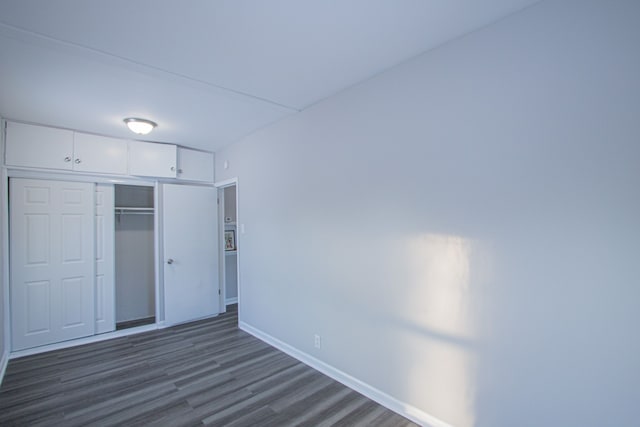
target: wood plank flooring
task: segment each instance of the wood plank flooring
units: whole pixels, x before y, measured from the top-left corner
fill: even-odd
[[[0,391],[0,425],[5,426],[148,426],[190,426],[201,425],[224,426],[376,426],[402,427],[416,425],[237,328],[237,310],[231,310],[215,318],[111,340],[10,360]]]
[[[116,323],[116,330],[120,330],[125,329],[141,326],[153,324],[155,323],[155,316],[143,318]]]

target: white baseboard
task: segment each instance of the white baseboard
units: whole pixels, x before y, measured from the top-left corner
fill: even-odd
[[[240,320],[239,328],[246,332],[267,343],[311,367],[354,390],[364,395],[372,400],[420,425],[427,427],[454,427],[449,424],[409,404],[403,402],[365,383],[350,375],[339,370],[312,356],[297,349],[262,331]]]
[[[9,354],[8,358],[13,359],[33,355],[50,351],[68,348],[122,337],[160,329],[163,329],[181,324],[201,320],[218,316],[217,312],[216,314],[202,317],[174,324],[167,324],[165,320],[153,324],[145,325],[109,332],[93,335],[86,337],[55,343],[27,349],[14,351]]]
[[[8,352],[4,352],[0,360],[0,384],[1,386],[4,377],[8,362],[9,358],[9,354]]]
[[[51,351],[83,345],[121,337],[159,329],[161,328],[155,324],[151,324],[122,330],[104,333],[57,343],[22,350],[18,350],[10,353],[9,358],[13,359]]]
[[[230,298],[225,300],[225,305],[237,304],[236,303],[238,302],[238,298],[236,297],[234,298]]]

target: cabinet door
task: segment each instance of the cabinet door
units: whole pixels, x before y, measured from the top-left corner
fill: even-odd
[[[11,122],[7,122],[6,139],[6,165],[51,169],[72,170],[73,148],[73,131]]]
[[[178,173],[177,178],[183,180],[209,182],[213,182],[214,176],[214,155],[211,153],[198,151],[179,147],[178,150]]]
[[[119,139],[80,133],[75,133],[74,138],[74,149],[73,170],[77,171],[125,175],[127,172],[127,141]]]
[[[129,141],[129,175],[176,178],[177,145],[152,143],[137,141]]]
[[[93,335],[95,326],[94,303],[95,258],[94,253],[94,184],[11,178],[10,185],[10,277],[12,351]]]

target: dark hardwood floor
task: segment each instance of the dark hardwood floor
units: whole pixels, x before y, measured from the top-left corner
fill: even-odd
[[[237,311],[233,310],[215,318],[150,332],[11,360],[0,388],[0,425],[120,426],[150,425],[167,426],[212,425],[219,426],[415,426],[411,422],[244,332],[237,328]]]
[[[146,325],[155,324],[155,317],[146,317],[148,318],[143,318],[116,323],[116,330],[120,330],[132,328]]]

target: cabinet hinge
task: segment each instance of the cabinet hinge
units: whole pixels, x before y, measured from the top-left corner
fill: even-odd
[[[221,295],[221,289],[219,289],[218,292],[219,295]]]

